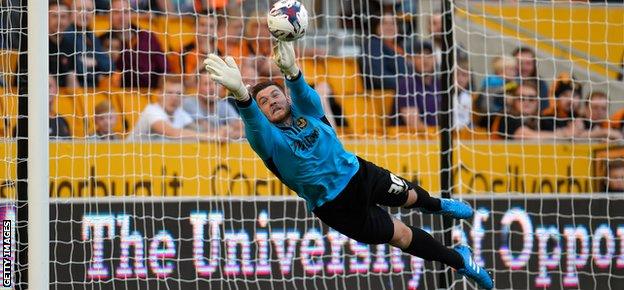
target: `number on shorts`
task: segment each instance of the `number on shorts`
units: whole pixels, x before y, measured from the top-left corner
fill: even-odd
[[[392,173],[389,173],[391,178],[392,182],[389,189],[388,188],[388,193],[394,194],[398,194],[405,191],[407,189],[407,185],[405,181]]]

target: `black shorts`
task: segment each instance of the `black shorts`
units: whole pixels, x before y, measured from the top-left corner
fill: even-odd
[[[348,237],[360,242],[368,244],[380,244],[387,243],[391,240],[394,233],[394,226],[390,214],[378,205],[397,207],[404,205],[408,196],[408,191],[414,187],[410,182],[393,174],[389,171],[374,164],[358,157],[360,166],[358,171],[352,178],[343,191],[333,200],[329,201],[313,210],[314,214],[327,225]]]

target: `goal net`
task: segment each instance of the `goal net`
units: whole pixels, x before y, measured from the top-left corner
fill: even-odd
[[[388,209],[391,214],[409,224],[423,228],[448,245],[466,243],[473,249],[476,262],[492,271],[497,289],[624,289],[624,155],[622,123],[624,12],[622,4],[566,2],[449,1],[450,10],[442,11],[442,1],[303,0],[311,21],[304,38],[296,42],[298,62],[306,81],[319,92],[327,118],[348,150],[417,184],[439,197],[447,183],[453,196],[468,201],[476,209],[474,218],[445,227],[441,218],[411,210]],[[279,181],[249,147],[235,103],[224,89],[214,84],[203,70],[203,60],[210,52],[234,57],[247,84],[270,80],[283,84],[283,78],[271,60],[273,40],[267,29],[266,13],[274,1],[214,0],[49,1],[50,109],[50,289],[400,289],[474,289],[473,285],[435,263],[411,257],[388,245],[365,245],[349,239],[318,221],[298,196]],[[11,252],[2,256],[16,262],[18,245],[15,233],[27,223],[17,223],[17,140],[24,138],[15,127],[20,118],[18,104],[26,99],[25,66],[19,56],[25,56],[24,4],[6,0],[0,7],[3,28],[0,57],[2,96],[0,103],[3,163],[0,167],[0,219],[11,221],[10,234]],[[442,153],[451,153],[450,167],[443,166]],[[25,264],[2,267],[5,275]],[[451,118],[451,127],[443,128],[443,117]],[[449,172],[451,179],[442,181],[441,172]]]

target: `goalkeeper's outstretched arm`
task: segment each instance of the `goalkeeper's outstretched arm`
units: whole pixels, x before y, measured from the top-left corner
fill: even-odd
[[[238,105],[241,117],[245,125],[245,131],[247,139],[254,150],[262,159],[268,159],[272,154],[271,149],[273,140],[271,137],[271,125],[269,121],[251,98],[248,91],[243,82],[241,74],[234,60],[229,56],[222,59],[218,56],[214,54],[210,54],[204,63],[211,79],[227,88],[234,96]]]
[[[295,52],[292,42],[277,41],[277,45],[273,48],[273,58],[275,63],[280,69],[286,80],[286,84],[290,91],[292,101],[302,113],[315,117],[320,118],[324,116],[324,112],[319,94],[308,85],[296,63]]]

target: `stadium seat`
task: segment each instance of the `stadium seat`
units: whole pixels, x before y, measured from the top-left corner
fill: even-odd
[[[326,80],[332,87],[336,95],[348,95],[361,94],[364,90],[363,82],[358,66],[356,58],[334,57],[329,57],[324,60],[316,60],[324,63],[324,67],[326,74]]]
[[[0,137],[11,137],[13,128],[17,124],[18,110],[18,95],[9,91],[4,88],[0,88],[2,95],[0,99],[0,111],[2,114],[2,122],[0,122]]]
[[[374,128],[377,128],[376,121],[374,117],[375,114],[373,102],[368,98],[358,95],[349,95],[342,97],[338,97],[343,108],[343,112],[349,123],[350,132],[353,133],[355,138],[364,137]]]
[[[98,91],[107,91],[116,89],[121,87],[123,75],[121,72],[115,72],[112,72],[111,73],[100,77],[98,84]]]
[[[156,17],[150,14],[132,13],[131,18],[133,25],[139,28],[149,31],[155,32],[158,37],[165,38],[165,37],[160,19],[162,17]],[[111,31],[110,15],[106,13],[107,14],[100,14],[96,15],[94,20],[94,24],[91,28],[95,35],[98,37]]]
[[[498,115],[494,117],[494,118],[490,132],[491,132],[491,139],[494,140],[503,140],[504,138],[499,132],[499,128],[500,128],[503,116],[502,115]]]
[[[618,129],[622,129],[622,124],[624,121],[624,108],[621,108],[613,114],[610,118],[610,124],[612,128]]]
[[[193,17],[168,15],[167,17],[161,17],[157,18],[160,23],[157,27],[162,27],[162,33],[167,36],[168,47],[169,51],[182,52],[185,47],[195,42],[195,26]]]
[[[85,137],[87,134],[86,129],[84,125],[84,112],[82,109],[82,105],[79,98],[72,94],[67,95],[61,94],[57,96],[53,105],[54,109],[58,116],[65,118],[68,124],[70,132],[73,137]]]
[[[19,52],[12,50],[0,50],[0,73],[2,76],[1,80],[3,86],[11,89],[10,92],[17,93],[15,84],[14,86],[16,73],[17,73],[19,57]]]
[[[342,106],[343,112],[349,123],[349,132],[355,135],[356,138],[372,135],[387,135],[386,131],[388,119],[392,112],[392,107],[394,103],[394,91],[371,91],[370,93],[362,94],[350,95],[342,97],[336,97],[337,102]]]
[[[319,82],[325,81],[325,77],[326,73],[324,66],[319,59],[310,57],[305,57],[299,60],[299,64],[307,82],[310,83],[315,84]]]
[[[61,95],[80,95],[84,93],[85,93],[85,88],[81,87],[59,87],[58,90],[58,94]],[[93,90],[93,88],[89,89],[92,90]]]
[[[126,133],[130,132],[133,128],[134,125],[138,120],[144,108],[150,103],[150,99],[149,95],[145,94],[141,94],[136,92],[114,92],[110,94],[110,100],[112,101],[113,105],[122,115],[122,122]]]
[[[99,37],[109,32],[111,28],[110,19],[110,15],[108,14],[97,14],[94,18],[94,24],[91,28],[96,37]]]
[[[486,129],[482,128],[465,128],[454,132],[456,138],[458,138],[461,140],[467,141],[474,140],[474,141],[479,140],[489,140],[491,137],[491,135]]]
[[[181,54],[184,48],[195,41],[195,32],[193,18],[168,15],[167,17],[137,17],[133,23],[138,27],[152,32],[155,36],[166,55],[168,68],[169,73],[181,73],[182,67],[182,59]]]
[[[381,132],[386,135],[385,129],[388,125],[388,121],[393,113],[394,111],[393,107],[396,93],[392,90],[372,90],[365,93],[365,97],[371,99],[374,115],[372,116],[375,120],[375,128],[369,128],[369,132]]]

